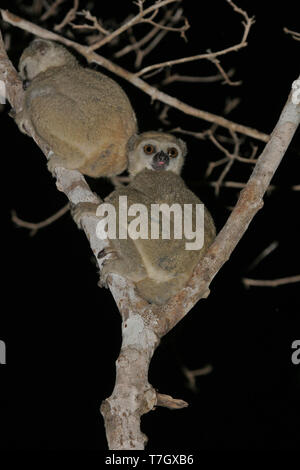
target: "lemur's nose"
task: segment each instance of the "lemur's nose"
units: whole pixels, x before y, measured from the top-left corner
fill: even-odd
[[[169,162],[169,158],[168,154],[162,151],[156,153],[153,159],[153,160],[156,164],[163,165]]]

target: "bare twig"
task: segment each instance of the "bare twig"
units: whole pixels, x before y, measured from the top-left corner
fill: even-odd
[[[99,22],[95,16],[91,15],[90,11],[86,10],[82,10],[81,12],[77,12],[76,15],[79,16],[84,16],[84,18],[92,23],[91,25],[87,24],[78,25],[71,22],[69,23],[73,29],[77,29],[78,30],[82,29],[87,30],[94,30],[99,32],[103,35],[107,35],[111,33],[103,27]]]
[[[51,5],[43,14],[40,19],[42,20],[40,21],[46,21],[49,17],[54,16],[57,14],[58,7],[67,0],[55,0]]]
[[[287,34],[289,34],[293,37],[292,38],[298,41],[300,41],[300,33],[295,31],[289,30],[289,29],[285,27],[284,29],[283,27],[283,31]]]
[[[130,28],[135,25],[139,23],[147,14],[152,13],[156,13],[160,8],[165,6],[171,3],[177,2],[179,0],[159,0],[153,5],[144,10],[143,7],[143,2],[140,0],[138,0],[139,12],[137,15],[121,26],[116,30],[107,36],[89,47],[88,52],[91,52],[101,47],[109,42],[116,37],[123,33]]]
[[[257,256],[253,261],[248,268],[248,271],[251,270],[258,265],[258,264],[278,247],[279,243],[278,241],[274,241]]]
[[[157,393],[157,401],[156,406],[167,407],[165,408],[174,409],[180,409],[185,408],[189,405],[186,401],[179,399],[175,399],[168,395]]]
[[[170,30],[171,29],[164,28],[166,29],[162,28],[164,26],[162,22],[157,25],[153,26],[159,30],[162,29],[144,49],[140,49],[138,50],[136,59],[135,63],[135,67],[138,68],[141,66],[143,60],[150,52],[154,50]],[[169,24],[175,24],[179,21],[182,16],[182,9],[178,9],[174,16],[170,18]],[[168,19],[168,15],[166,13],[165,18]]]
[[[61,31],[61,29],[67,25],[72,21],[73,21],[76,16],[76,13],[78,9],[79,5],[79,0],[74,0],[74,3],[73,8],[70,9],[60,24],[55,25],[54,30],[57,31]]]
[[[230,80],[228,73],[226,73],[222,66],[220,62],[220,60],[215,57],[212,57],[210,60],[211,62],[215,64],[215,65],[219,71],[224,80],[224,82],[222,82],[232,86],[238,86],[242,84],[242,81],[234,81]]]
[[[216,123],[221,126],[231,130],[265,142],[269,141],[269,135],[252,128],[230,121],[224,117],[215,115],[206,111],[200,110],[189,105],[183,102],[178,99],[158,90],[133,74],[105,58],[94,52],[89,52],[89,48],[85,46],[40,27],[9,12],[5,10],[0,10],[3,20],[15,26],[30,32],[39,37],[59,42],[73,48],[87,59],[88,62],[97,64],[105,68],[111,72],[123,78],[150,96],[154,100],[158,100],[187,114],[207,121],[212,123]]]
[[[166,25],[162,25],[161,23],[157,23],[150,19],[145,19],[141,20],[142,24],[143,22],[148,23],[158,28],[159,29],[164,30],[168,32],[170,31],[175,32],[180,32],[181,36],[185,39],[186,39],[185,34],[185,32],[190,26],[187,19],[185,17],[184,24],[182,27],[174,27]]]
[[[225,77],[220,73],[215,75],[207,76],[189,76],[178,74],[174,74],[168,73],[165,79],[163,79],[159,85],[164,86],[174,82],[198,83],[211,83],[216,82],[221,80]],[[231,69],[226,74],[229,80],[234,73],[234,71],[235,70]]]
[[[211,364],[208,364],[203,367],[198,369],[192,370],[189,369],[185,367],[181,368],[188,381],[188,388],[190,388],[194,393],[197,389],[196,384],[196,378],[201,376],[205,376],[209,374],[213,371],[213,368]]]
[[[30,236],[34,236],[40,229],[50,225],[61,217],[70,210],[70,205],[69,203],[64,206],[58,211],[54,214],[46,219],[37,223],[33,223],[26,221],[23,220],[18,217],[15,210],[12,210],[12,220],[17,226],[29,229],[30,231]]]
[[[157,69],[161,69],[175,65],[206,59],[213,60],[220,56],[227,54],[231,52],[236,51],[235,52],[247,46],[247,40],[251,27],[254,23],[254,18],[250,18],[245,11],[235,6],[232,1],[226,0],[234,9],[234,10],[243,15],[246,21],[242,23],[244,27],[244,32],[241,40],[239,43],[219,51],[213,52],[208,52],[204,54],[200,54],[188,57],[184,57],[179,59],[170,60],[148,66],[140,70],[135,76],[139,77],[149,72]]]
[[[33,0],[31,5],[27,5],[23,3],[25,2],[19,2],[21,11],[24,12],[29,15],[38,16],[40,15],[43,7],[43,0]]]
[[[242,140],[238,138],[236,133],[232,131],[229,131],[231,138],[229,139],[222,136],[216,136],[215,133],[218,126],[215,124],[208,129],[202,132],[195,132],[181,129],[180,127],[173,129],[173,132],[178,132],[192,136],[198,139],[209,139],[215,146],[218,150],[225,154],[225,159],[224,157],[216,161],[209,162],[205,175],[207,179],[216,167],[226,164],[216,181],[210,184],[215,188],[216,197],[219,195],[220,189],[224,185],[224,181],[232,166],[234,161],[238,161],[249,164],[255,164],[257,160],[254,157],[257,151],[257,147],[253,146],[252,153],[248,159],[239,155],[239,150],[242,143]],[[228,100],[224,110],[224,114],[228,114],[239,104],[239,100]],[[229,151],[225,146],[221,144],[221,140],[225,141],[229,140],[229,143],[234,145],[233,152]]]
[[[297,275],[293,276],[281,278],[270,280],[260,280],[256,279],[244,278],[242,280],[243,284],[247,287],[255,286],[258,287],[278,287],[284,285],[300,282],[300,275]]]
[[[170,8],[166,12],[162,20],[156,25],[143,37],[138,41],[133,38],[132,28],[128,29],[131,34],[128,37],[133,39],[131,44],[126,46],[114,55],[117,58],[121,57],[133,51],[137,52],[136,53],[136,57],[135,66],[136,68],[140,66],[145,56],[158,45],[158,44],[169,31],[161,31],[160,26],[164,26],[168,21],[168,24],[173,25],[177,23],[182,17],[183,9],[177,8],[173,17],[174,9]],[[141,47],[153,39],[153,40],[148,46],[148,47],[142,50]]]

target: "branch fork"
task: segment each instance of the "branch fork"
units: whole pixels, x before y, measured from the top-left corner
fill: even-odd
[[[162,306],[151,305],[137,295],[133,283],[112,273],[108,278],[108,285],[119,309],[122,319],[122,330],[123,340],[120,355],[116,363],[116,384],[111,396],[102,403],[101,411],[104,419],[109,448],[126,450],[143,449],[147,440],[140,428],[140,417],[156,406],[166,406],[172,409],[184,407],[185,402],[157,393],[148,382],[148,370],[151,358],[162,336],[168,333],[190,310],[198,301],[208,295],[210,283],[227,260],[247,229],[254,216],[263,205],[263,196],[299,124],[300,118],[299,104],[294,104],[291,92],[271,137],[264,150],[257,160],[254,170],[247,184],[241,193],[236,206],[208,252],[195,269],[187,285],[175,296]],[[64,192],[72,204],[83,202],[92,202],[99,203],[99,199],[93,194],[82,175],[77,171],[72,171],[61,168],[55,170],[58,189]],[[8,99],[12,107],[18,110],[22,103],[24,93],[21,82],[6,54],[3,42],[0,35],[0,77],[6,85]],[[103,259],[99,260],[97,254],[107,246],[107,241],[97,239],[95,227],[96,223],[95,218],[87,216],[82,219],[82,224],[100,269]],[[29,133],[48,158],[49,151],[34,133],[33,129],[28,129]],[[13,24],[28,29],[32,24],[21,19],[12,21],[12,17],[6,13],[6,17]],[[36,26],[32,31],[51,39],[58,39],[56,35]],[[86,56],[86,48],[75,46]],[[93,61],[105,59],[92,57]]]

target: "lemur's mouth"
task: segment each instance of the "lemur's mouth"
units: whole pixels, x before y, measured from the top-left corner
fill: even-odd
[[[162,151],[159,152],[154,155],[152,163],[152,168],[155,170],[164,170],[169,164],[169,155]]]

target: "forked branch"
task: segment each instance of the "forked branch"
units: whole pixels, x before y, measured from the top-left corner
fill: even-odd
[[[268,143],[258,159],[253,172],[247,184],[241,193],[236,206],[204,258],[196,268],[188,284],[164,306],[155,306],[138,297],[132,283],[118,275],[109,275],[108,284],[122,317],[122,345],[120,355],[116,363],[116,382],[112,395],[102,403],[101,410],[104,418],[107,438],[110,449],[143,449],[147,440],[140,428],[141,416],[159,405],[173,408],[186,406],[185,402],[157,393],[148,381],[148,369],[153,354],[162,336],[169,332],[189,311],[201,298],[207,297],[211,281],[229,257],[248,227],[255,214],[263,205],[263,196],[296,130],[300,120],[300,107],[298,97],[299,88],[296,81]],[[83,176],[78,172],[58,168],[56,172],[58,189],[64,192],[72,203],[89,201],[100,202],[90,190]],[[12,107],[18,109],[23,98],[23,88],[16,72],[6,55],[2,39],[0,36],[0,77],[6,84],[8,98]],[[96,227],[97,219],[87,216],[83,218],[83,227],[100,268],[104,259],[99,260],[98,255],[107,242],[96,238]],[[60,38],[94,61],[101,59],[88,54],[85,48],[69,41]],[[48,158],[50,152],[39,140],[32,129],[27,130]],[[51,39],[58,39],[55,35],[37,27],[39,35]],[[21,19],[22,27],[28,27],[28,23]]]
[[[158,100],[167,105],[177,109],[186,114],[213,123],[215,123],[234,132],[240,133],[264,142],[269,141],[269,135],[247,126],[242,125],[231,121],[221,116],[216,115],[212,113],[198,109],[172,96],[165,93],[150,85],[135,74],[128,71],[97,53],[90,51],[89,47],[78,43],[21,18],[13,14],[6,10],[0,10],[3,20],[14,26],[22,29],[42,38],[59,42],[67,46],[72,48],[82,55],[90,63],[95,63],[101,66],[120,77],[121,77],[150,96],[153,101]]]

